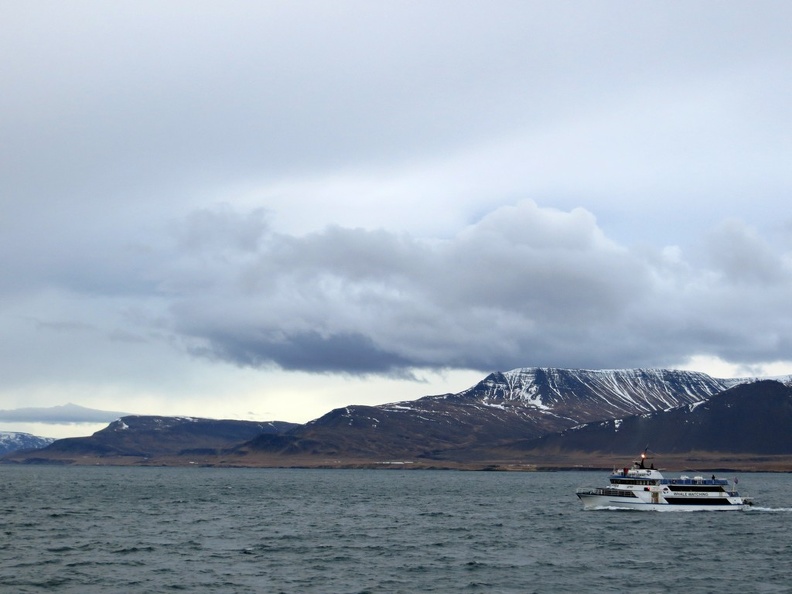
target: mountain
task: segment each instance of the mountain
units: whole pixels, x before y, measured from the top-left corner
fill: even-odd
[[[564,451],[595,452],[630,455],[642,451],[648,444],[652,450],[666,454],[701,451],[729,453],[749,453],[769,455],[792,455],[792,387],[776,381],[764,380],[735,386],[702,402],[676,407],[670,410],[581,425],[562,432],[513,444],[511,448],[535,453]]]
[[[105,459],[109,461],[123,459],[128,463],[159,457],[201,455],[216,455],[221,451],[248,440],[262,433],[277,433],[293,428],[297,424],[281,422],[261,422],[181,417],[142,416],[131,415],[114,421],[105,428],[88,437],[60,439],[33,453],[7,455],[5,461],[41,462],[48,461],[77,462],[81,459]]]
[[[125,416],[89,437],[58,440],[40,451],[7,455],[5,462],[54,462],[88,464],[195,464],[240,466],[337,467],[411,464],[415,467],[466,468],[549,466],[579,466],[581,452],[635,453],[651,442],[653,449],[666,451],[747,452],[753,454],[786,455],[785,442],[768,440],[768,427],[777,435],[790,435],[787,411],[792,378],[782,378],[788,383],[720,380],[698,372],[646,369],[622,370],[577,370],[542,368],[527,368],[491,374],[463,392],[375,406],[352,406],[336,409],[305,425],[148,416]],[[789,469],[792,460],[787,459],[777,468]],[[585,465],[602,464],[590,457]]]
[[[547,368],[523,368],[491,374],[469,389],[459,393],[425,397],[417,400],[374,406],[351,406],[334,410],[320,418],[280,435],[261,435],[238,449],[246,454],[258,453],[383,459],[420,457],[430,459],[466,458],[474,450],[557,432],[583,423],[669,409],[682,405],[698,403],[726,388],[727,383],[702,373],[656,369],[606,370],[578,370]]]
[[[47,446],[56,440],[52,438],[38,437],[27,433],[15,432],[0,432],[0,456],[19,450],[36,450]]]
[[[50,407],[34,407],[0,410],[0,421],[27,423],[101,423],[110,422],[130,413],[125,413],[92,409],[69,403],[68,404]]]

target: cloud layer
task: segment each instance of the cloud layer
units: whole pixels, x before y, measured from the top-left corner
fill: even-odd
[[[489,371],[528,365],[587,367],[677,366],[713,356],[745,369],[792,361],[790,302],[792,263],[790,76],[792,5],[775,2],[560,3],[370,2],[103,2],[4,4],[0,26],[0,217],[0,392],[16,406],[107,398],[123,409],[130,395],[155,401],[189,399],[222,386],[258,394],[289,378],[413,378],[443,370]]]
[[[162,287],[169,287],[166,327],[194,353],[246,366],[276,365],[286,369],[322,372],[399,374],[414,368],[507,369],[528,364],[571,367],[658,366],[682,362],[691,354],[708,354],[746,363],[792,358],[786,301],[792,289],[790,254],[778,254],[755,231],[734,220],[712,230],[693,255],[674,250],[628,249],[607,238],[592,214],[582,209],[566,212],[524,201],[492,212],[451,239],[429,241],[391,232],[333,227],[298,237],[272,232],[257,212],[203,211],[186,220],[180,236],[190,239],[176,244],[161,260],[181,264],[163,271]]]

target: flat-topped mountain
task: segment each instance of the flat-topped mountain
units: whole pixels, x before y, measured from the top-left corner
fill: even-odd
[[[452,397],[455,401],[503,404],[509,402],[573,419],[586,418],[609,418],[624,411],[647,412],[666,409],[684,403],[696,402],[728,387],[728,381],[715,379],[703,373],[661,369],[589,370],[579,370],[548,368],[520,368],[508,372],[491,374],[475,386]]]
[[[619,370],[577,370],[546,368],[526,368],[491,374],[474,386],[457,394],[448,394],[377,406],[351,406],[334,410],[316,420],[277,436],[263,434],[243,447],[246,452],[387,458],[421,457],[426,458],[445,458],[447,452],[480,448],[557,432],[582,423],[668,409],[685,404],[698,403],[726,388],[728,383],[697,372],[647,369]]]
[[[111,422],[116,419],[131,414],[126,412],[108,411],[88,408],[71,403],[49,407],[30,407],[0,410],[0,422],[57,423],[96,423]]]
[[[262,434],[281,432],[297,426],[293,423],[277,422],[260,422],[233,420],[221,420],[187,417],[170,417],[131,415],[114,421],[105,428],[88,437],[60,439],[35,452],[12,454],[6,457],[6,461],[53,461],[60,460],[79,461],[80,457],[97,458],[123,458],[146,459],[162,456],[212,455]]]
[[[630,455],[642,450],[649,444],[653,450],[667,454],[698,451],[719,452],[748,452],[758,454],[792,454],[792,388],[777,381],[765,380],[735,386],[702,402],[677,407],[670,410],[581,425],[561,432],[513,444],[513,448],[540,454],[544,451],[601,452]]]

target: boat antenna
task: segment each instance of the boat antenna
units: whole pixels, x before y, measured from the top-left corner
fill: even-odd
[[[649,451],[649,444],[647,444],[645,448],[641,454],[641,466],[643,469],[645,460],[650,459],[648,455],[650,453],[654,453]]]

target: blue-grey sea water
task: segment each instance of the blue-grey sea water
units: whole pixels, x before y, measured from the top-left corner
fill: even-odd
[[[602,485],[606,474],[587,472],[521,473],[386,470],[308,470],[165,468],[49,467],[0,466],[0,593],[58,592],[333,593],[557,593],[604,592],[679,593],[741,592],[760,593],[792,592],[792,474],[740,474],[740,490],[757,501],[753,509],[741,512],[688,512],[584,511],[574,494],[575,487]]]

